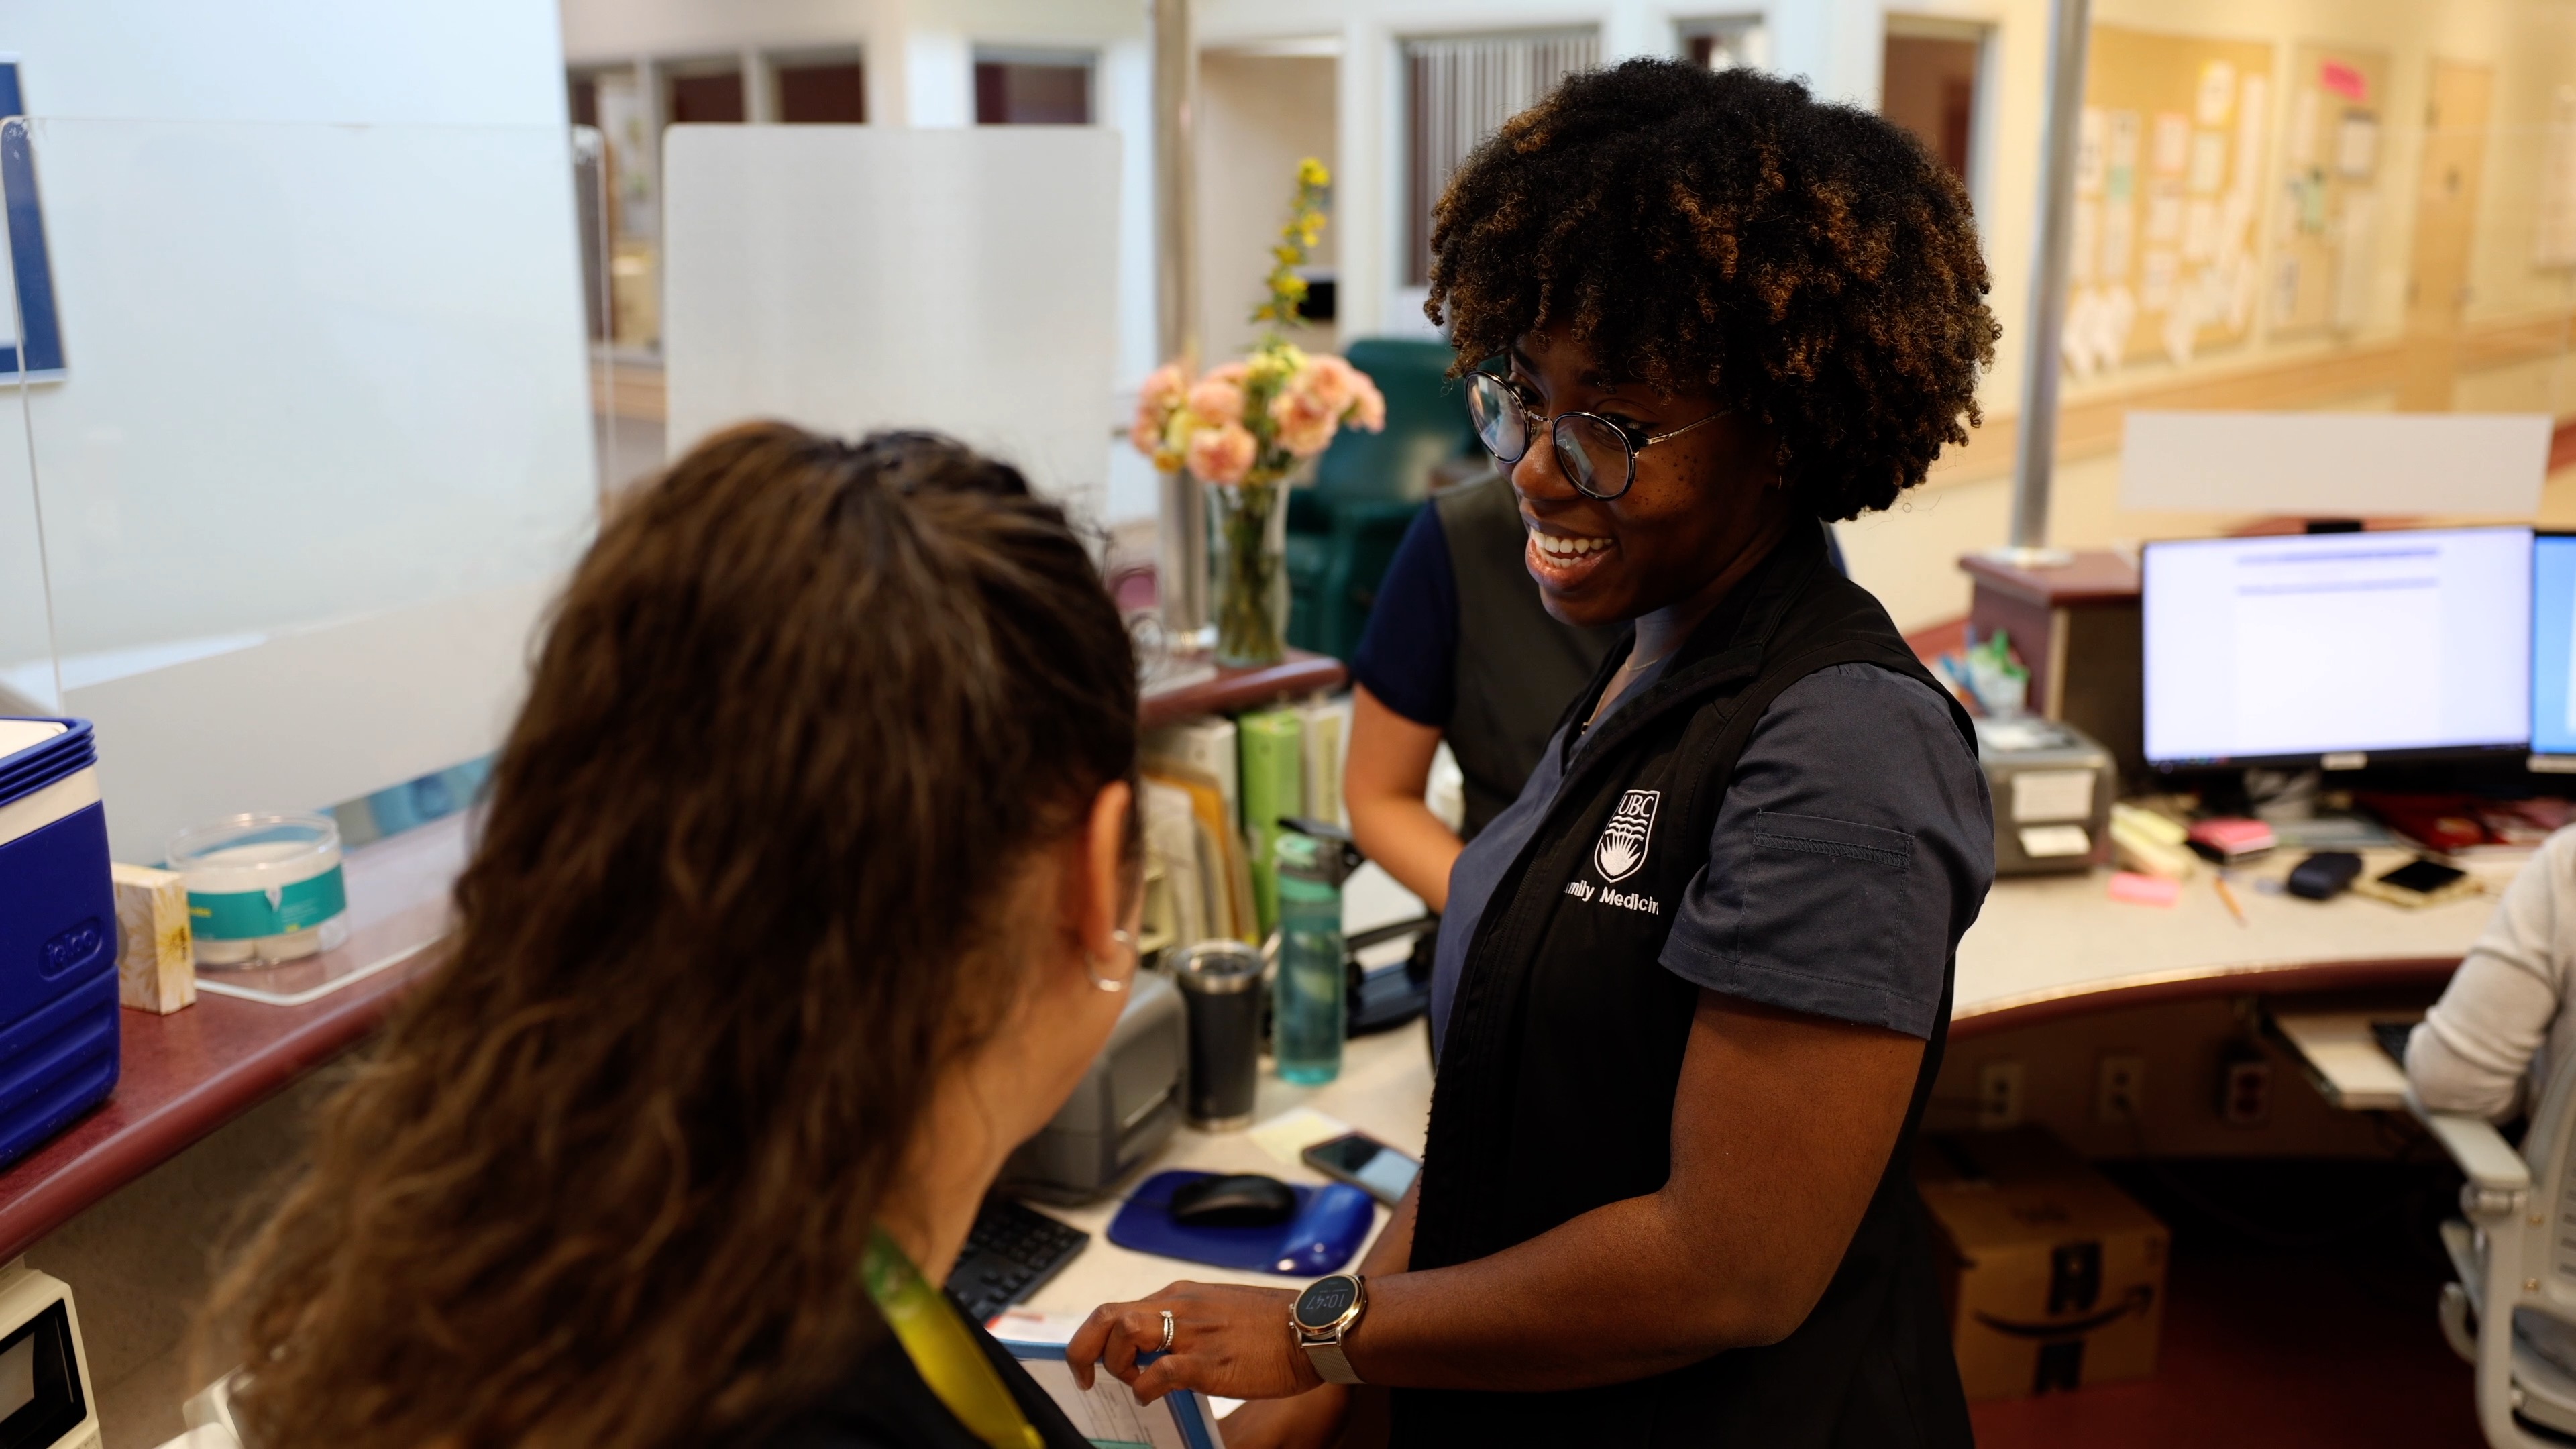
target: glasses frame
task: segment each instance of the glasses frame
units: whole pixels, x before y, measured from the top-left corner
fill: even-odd
[[[1476,389],[1489,381],[1520,417],[1525,438],[1534,438],[1542,422],[1561,471],[1578,492],[1597,501],[1614,502],[1634,487],[1637,456],[1644,448],[1673,439],[1734,412],[1725,408],[1690,423],[1659,433],[1649,433],[1644,427],[1585,410],[1569,410],[1534,421],[1534,410],[1521,385],[1495,373],[1476,373],[1469,384],[1471,400]],[[1585,485],[1567,454],[1580,452],[1579,443],[1570,443],[1561,425],[1585,419],[1607,427],[1623,444],[1625,471],[1620,487],[1606,494]],[[1516,453],[1508,457],[1484,438],[1483,429],[1478,428],[1478,440],[1508,470],[1528,455],[1528,442]]]

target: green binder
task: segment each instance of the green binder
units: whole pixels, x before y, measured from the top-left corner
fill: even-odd
[[[1272,846],[1280,831],[1277,821],[1303,812],[1303,726],[1298,714],[1287,708],[1242,714],[1238,720],[1244,826],[1260,933],[1266,938],[1278,921],[1278,900]]]

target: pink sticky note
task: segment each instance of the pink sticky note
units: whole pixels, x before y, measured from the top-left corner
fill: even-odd
[[[2137,873],[2124,871],[2113,874],[2107,891],[2111,899],[2136,904],[2171,908],[2177,903],[2180,892],[2180,882]]]

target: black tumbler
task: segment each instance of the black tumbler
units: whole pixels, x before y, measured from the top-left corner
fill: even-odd
[[[1171,972],[1187,1004],[1188,1070],[1185,1112],[1191,1125],[1206,1130],[1233,1130],[1249,1125],[1253,1115],[1261,1041],[1263,961],[1258,949],[1238,941],[1219,939],[1196,944],[1179,953]]]

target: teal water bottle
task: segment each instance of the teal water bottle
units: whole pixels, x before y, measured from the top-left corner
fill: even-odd
[[[1280,942],[1273,1006],[1273,1051],[1281,1077],[1290,1082],[1311,1085],[1331,1082],[1340,1072],[1346,1028],[1345,969],[1341,886],[1347,870],[1340,845],[1292,829],[1278,835],[1272,851],[1276,868]]]

